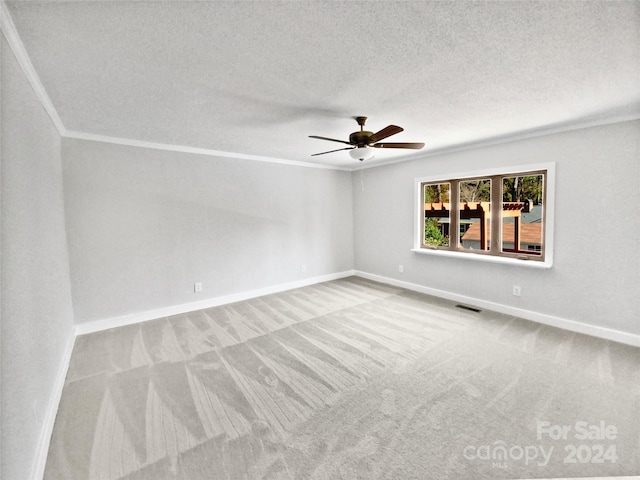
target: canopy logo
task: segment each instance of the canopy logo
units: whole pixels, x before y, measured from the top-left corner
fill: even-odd
[[[469,445],[464,448],[462,453],[464,458],[471,461],[478,461],[491,462],[492,468],[508,468],[509,463],[521,462],[525,465],[536,465],[543,468],[549,464],[556,450],[563,464],[592,464],[617,463],[618,458],[615,443],[605,444],[605,442],[616,440],[618,433],[617,426],[609,425],[604,421],[595,424],[591,424],[585,421],[578,421],[570,425],[552,424],[548,421],[537,421],[536,432],[536,440],[550,442],[569,442],[578,441],[582,443],[566,443],[561,446],[555,445],[508,445],[504,440],[498,440],[490,444],[477,446]]]
[[[494,468],[507,468],[507,461],[518,462],[524,462],[525,465],[536,464],[539,466],[547,466],[555,447],[551,446],[546,451],[543,445],[525,445],[527,446],[514,445],[508,446],[507,443],[501,440],[496,440],[493,444],[476,447],[470,445],[465,447],[463,451],[463,456],[468,460],[474,460],[491,461]]]

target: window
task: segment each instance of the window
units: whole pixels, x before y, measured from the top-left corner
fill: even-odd
[[[487,251],[490,250],[490,226],[491,178],[479,178],[479,179],[458,180],[458,190],[459,206],[458,217],[461,228],[461,233],[460,237],[461,243],[460,247],[464,249],[479,250]],[[469,240],[473,235],[474,241]],[[466,238],[467,240],[461,241]]]
[[[543,164],[512,169],[485,171],[474,174],[416,179],[416,195],[418,218],[416,224],[417,233],[414,251],[422,253],[451,254],[490,261],[511,262],[530,260],[541,266],[550,267],[552,257],[552,202],[555,164]]]
[[[424,235],[423,244],[435,247],[440,246],[449,246],[449,239],[450,235],[448,213],[450,183],[432,183],[424,185],[424,200],[425,206]]]

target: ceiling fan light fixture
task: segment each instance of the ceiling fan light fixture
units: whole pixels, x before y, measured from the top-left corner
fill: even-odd
[[[366,147],[358,147],[354,149],[349,150],[349,155],[354,159],[362,161],[371,159],[374,155],[373,149]]]

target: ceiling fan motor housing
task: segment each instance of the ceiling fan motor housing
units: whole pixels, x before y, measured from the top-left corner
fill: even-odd
[[[354,145],[361,147],[365,146],[369,144],[368,140],[371,135],[373,135],[373,132],[362,130],[364,131],[358,131],[350,134],[349,138],[349,142]]]

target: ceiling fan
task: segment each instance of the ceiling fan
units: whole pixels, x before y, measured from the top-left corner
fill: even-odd
[[[350,145],[349,147],[313,154],[310,156],[314,156],[346,150],[350,150],[349,154],[353,158],[361,161],[369,159],[373,157],[373,151],[370,147],[378,148],[420,149],[424,147],[425,143],[377,143],[382,140],[403,131],[403,128],[395,125],[390,125],[375,133],[369,131],[365,131],[364,127],[367,117],[363,116],[354,117],[361,129],[350,134],[349,141],[340,140],[326,137],[311,135],[310,138],[332,141]]]

